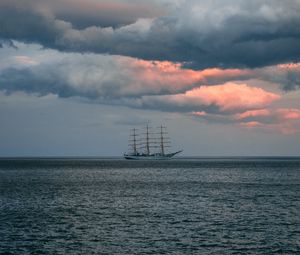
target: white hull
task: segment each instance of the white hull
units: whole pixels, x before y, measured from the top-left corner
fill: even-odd
[[[168,160],[172,158],[174,156],[183,151],[178,151],[178,152],[167,154],[162,155],[162,154],[143,155],[132,155],[124,154],[124,158],[130,160]]]

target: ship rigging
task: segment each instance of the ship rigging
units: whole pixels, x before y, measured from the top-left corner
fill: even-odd
[[[131,130],[129,148],[129,153],[124,154],[124,159],[139,160],[159,160],[170,159],[177,154],[183,151],[181,150],[171,153],[166,153],[166,149],[170,147],[170,138],[166,136],[167,134],[166,127],[162,126],[158,127],[159,132],[153,133],[148,124],[144,130],[144,133],[139,134],[138,132],[139,130],[135,128]]]

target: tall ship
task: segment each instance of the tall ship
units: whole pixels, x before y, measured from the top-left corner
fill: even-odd
[[[124,154],[124,158],[130,160],[165,160],[170,159],[177,154],[181,153],[183,151],[181,150],[175,152],[169,153],[165,152],[170,146],[170,138],[166,136],[167,134],[166,127],[161,126],[157,128],[158,130],[157,132],[153,132],[149,126],[147,125],[143,131],[142,129],[142,133],[139,133],[139,130],[135,128],[131,130],[130,138],[129,143],[129,152]]]

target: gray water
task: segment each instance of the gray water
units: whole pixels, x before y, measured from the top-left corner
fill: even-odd
[[[300,254],[300,158],[240,158],[224,159],[183,159],[179,160],[150,162],[127,161],[115,159],[0,159],[0,254],[227,254]]]

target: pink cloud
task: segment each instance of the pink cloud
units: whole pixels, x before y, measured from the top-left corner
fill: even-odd
[[[197,112],[192,112],[192,115],[199,117],[205,116],[208,114],[204,111],[199,111]]]
[[[187,101],[198,102],[201,104],[210,105],[216,105],[220,107],[221,111],[232,111],[237,110],[262,108],[268,105],[274,101],[279,99],[280,95],[265,91],[261,88],[251,87],[246,84],[237,84],[230,82],[222,85],[210,86],[203,86],[186,92],[183,96]]]
[[[278,109],[277,112],[276,112],[279,118],[287,120],[300,120],[300,110],[298,109],[288,108],[284,108],[282,109]]]
[[[260,128],[269,131],[276,131],[286,135],[289,135],[293,134],[300,133],[300,109],[290,108],[279,108],[281,109],[269,110],[265,109],[243,112],[245,113],[235,115],[235,119],[238,121],[248,117],[253,117],[255,120],[255,117],[263,117],[264,115],[265,119],[260,118],[260,121],[256,121],[244,122],[240,123],[242,127],[253,128]]]
[[[191,111],[192,116],[228,123],[237,123],[241,126],[248,129],[259,129],[267,131],[275,131],[284,134],[294,134],[299,132],[300,126],[296,121],[300,119],[300,110],[283,108],[274,110],[268,108],[275,100],[280,100],[282,96],[277,93],[268,91],[263,88],[232,82],[234,80],[238,80],[247,79],[255,74],[257,70],[224,69],[214,68],[197,71],[197,70],[183,68],[181,64],[167,61],[149,61],[134,59],[121,58],[120,63],[124,66],[133,71],[136,82],[132,83],[132,88],[138,90],[147,88],[150,92],[154,91],[158,93],[166,91],[165,95],[152,97],[150,94],[143,99],[146,104],[151,105],[164,105],[165,109],[175,109],[179,111],[186,112]],[[290,64],[286,66],[273,66],[278,69],[294,68],[299,68],[300,64]],[[216,112],[206,111],[209,106],[218,106]],[[221,81],[217,85],[213,85],[211,81]],[[251,118],[251,121],[246,121],[247,118]],[[236,113],[227,114],[234,111]]]
[[[278,132],[285,135],[293,135],[299,133],[300,133],[300,128],[291,124],[292,123],[282,123],[270,124],[266,124],[255,121],[250,121],[252,122],[246,122],[240,123],[241,126],[246,128],[249,129],[254,129],[258,128],[265,131],[270,132]]]
[[[242,76],[246,77],[251,75],[252,73],[252,71],[244,69],[225,69],[213,68],[209,68],[211,69],[206,69],[200,72],[203,76],[203,78],[209,78],[213,77],[214,78],[218,77],[221,78],[225,76],[229,78],[229,77],[233,78],[238,77],[242,77]]]
[[[252,110],[241,113],[235,115],[235,118],[238,120],[247,118],[251,117],[266,116],[270,116],[271,114],[271,112],[269,110],[265,109],[261,109],[257,110]]]
[[[168,61],[148,61],[123,57],[119,59],[119,63],[130,73],[130,76],[134,76],[136,81],[131,84],[133,89],[140,90],[140,89],[154,92],[167,91],[173,94],[191,89],[196,86],[203,85],[207,85],[213,83],[221,83],[233,79],[238,79],[242,77],[246,77],[249,73],[247,70],[231,69],[224,69],[226,70],[215,68],[202,70],[200,71],[183,68],[181,64]]]
[[[224,100],[231,100],[229,95],[232,94],[233,98],[237,99],[237,96],[231,93],[240,93],[240,95],[249,95],[250,93],[259,100],[261,99],[274,101],[273,100],[275,93],[269,93],[269,99],[265,98],[262,98],[262,94],[268,97],[263,89],[253,87],[243,84],[235,84],[234,81],[239,80],[256,79],[264,81],[271,81],[286,86],[288,73],[293,72],[300,71],[300,63],[292,63],[251,70],[249,69],[230,69],[210,68],[202,70],[195,70],[183,68],[182,64],[168,61],[149,61],[124,57],[119,60],[122,66],[126,67],[131,69],[137,79],[136,87],[139,88],[141,84],[145,85],[156,90],[167,90],[172,93],[187,91],[201,85],[209,85],[222,84],[228,82],[232,82],[232,86],[227,85],[216,89],[211,88],[211,90],[202,88],[201,93],[205,91],[210,98],[213,93],[216,98],[218,93],[221,95],[227,94]],[[248,100],[249,105],[254,102],[255,98],[249,98],[245,97],[239,97],[245,104]],[[221,99],[215,99],[220,103]]]

